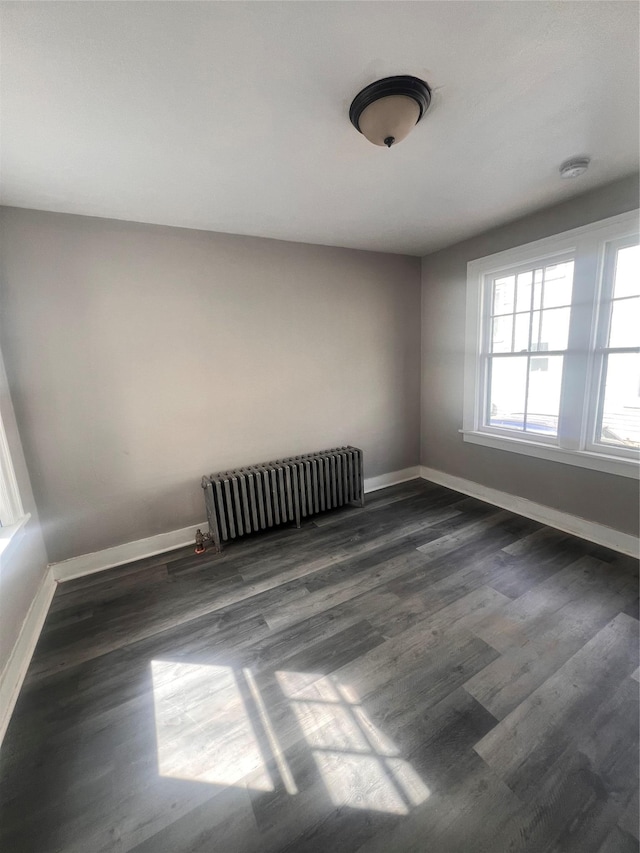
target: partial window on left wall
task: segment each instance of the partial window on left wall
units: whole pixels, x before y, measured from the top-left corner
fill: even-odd
[[[6,528],[18,523],[25,515],[19,491],[4,424],[0,415],[0,527]]]

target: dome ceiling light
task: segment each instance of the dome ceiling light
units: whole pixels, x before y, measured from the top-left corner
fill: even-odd
[[[384,78],[369,85],[357,94],[350,106],[349,117],[354,127],[375,145],[390,147],[404,139],[421,119],[429,107],[431,100],[431,89],[422,79],[407,75],[401,75]]]

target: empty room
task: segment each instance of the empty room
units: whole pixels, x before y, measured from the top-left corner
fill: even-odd
[[[630,0],[340,0],[175,1],[0,1],[0,851],[21,853],[639,853],[640,199],[640,5]]]

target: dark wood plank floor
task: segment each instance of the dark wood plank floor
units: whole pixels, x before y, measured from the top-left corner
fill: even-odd
[[[435,485],[416,481],[369,495],[366,506],[323,515],[299,530],[283,529],[229,545],[223,556],[196,557],[189,548],[59,586],[1,753],[0,849],[6,853],[212,853],[357,853],[453,852],[622,853],[638,850],[638,579],[635,561]]]

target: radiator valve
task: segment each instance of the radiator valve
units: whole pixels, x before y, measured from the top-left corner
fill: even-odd
[[[197,529],[195,536],[195,554],[203,554],[206,550],[206,542],[211,540],[210,534],[203,534],[201,530]]]

